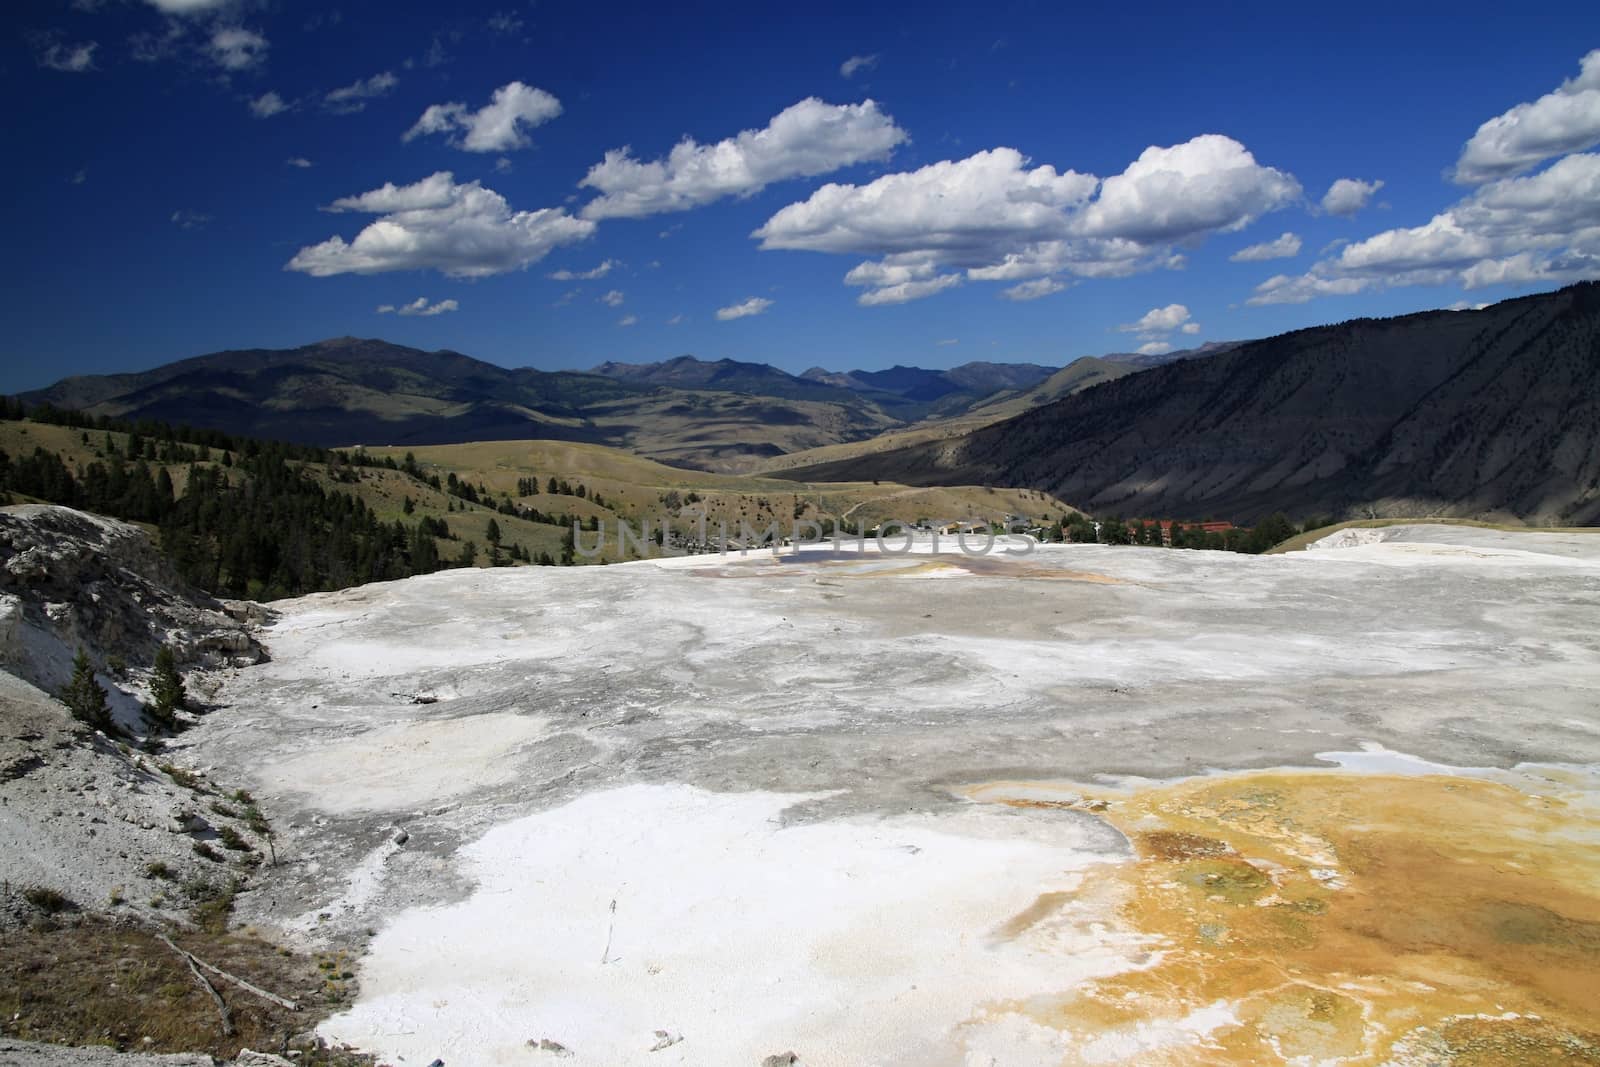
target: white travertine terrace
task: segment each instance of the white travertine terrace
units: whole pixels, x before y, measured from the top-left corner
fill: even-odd
[[[978,804],[961,789],[982,782],[1148,783],[1215,771],[1335,765],[1318,754],[1343,753],[1348,773],[1441,768],[1600,763],[1600,537],[1422,526],[1388,528],[1280,556],[1052,545],[1026,556],[806,554],[706,557],[605,567],[460,571],[283,602],[263,636],[273,661],[233,672],[220,696],[230,707],[182,738],[183,758],[244,781],[280,827],[283,863],[239,901],[239,916],[306,943],[365,946],[359,1000],[322,1031],[409,1064],[442,1057],[450,1067],[539,1062],[538,1039],[561,1042],[580,1064],[750,1064],[790,1048],[816,1065],[1134,1062],[1158,1048],[1196,1043],[1234,1018],[1227,1004],[1078,1043],[1002,1005],[1150,963],[1153,945],[1115,922],[1117,899],[1084,891],[1083,871],[1130,857],[1129,838],[1093,813]],[[1000,935],[1040,895],[1085,893],[1045,922]]]

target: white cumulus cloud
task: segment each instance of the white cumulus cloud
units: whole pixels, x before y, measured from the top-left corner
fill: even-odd
[[[773,305],[774,301],[765,298],[751,297],[740,303],[717,309],[715,316],[720,321],[728,321],[751,316],[760,315]]]
[[[1291,232],[1286,232],[1274,240],[1248,246],[1234,253],[1229,257],[1232,262],[1254,262],[1293,257],[1299,254],[1302,246],[1301,237]]]
[[[439,172],[409,186],[387,183],[378,189],[335,201],[328,210],[380,215],[348,242],[339,235],[299,250],[285,268],[321,277],[347,273],[370,274],[390,271],[432,269],[453,277],[484,277],[526,267],[559,246],[582,240],[593,234],[597,224],[569,215],[561,208],[514,212],[503,196],[475,181],[458,185],[450,172]]]
[[[1381,180],[1367,181],[1348,178],[1341,178],[1333,182],[1319,204],[1323,212],[1332,215],[1346,217],[1353,217],[1366,207],[1376,193],[1385,183]]]
[[[899,282],[874,288],[858,296],[857,303],[863,306],[885,306],[917,300],[960,284],[961,278],[960,274],[951,273],[928,278],[924,280]]]
[[[148,0],[149,4],[166,14],[177,15],[194,15],[223,8],[233,0]]]
[[[1349,273],[1382,276],[1465,267],[1492,254],[1493,246],[1488,238],[1463,226],[1456,214],[1446,211],[1421,226],[1389,230],[1343,247],[1332,261],[1341,270]]]
[[[959,284],[962,277],[957,273],[938,274],[936,259],[921,253],[889,255],[882,260],[863,262],[847,273],[844,279],[846,285],[867,287],[868,291],[858,296],[858,303],[864,306],[882,306],[907,302],[927,296]]]
[[[607,292],[598,298],[599,302],[613,308],[619,307],[625,302],[625,296],[622,291],[613,289]]]
[[[1454,180],[1464,184],[1481,184],[1526,170],[1545,160],[1600,145],[1600,48],[1582,57],[1579,74],[1536,101],[1522,103],[1483,123],[1464,146],[1454,171]]]
[[[627,146],[607,152],[603,161],[592,167],[580,184],[601,194],[583,208],[585,218],[638,217],[688,209],[730,196],[749,196],[778,181],[827,173],[851,164],[886,159],[908,136],[870,99],[857,104],[835,106],[810,97],[780,112],[761,130],[747,130],[711,145],[684,138],[665,158],[647,162],[635,158]]]
[[[376,309],[379,314],[393,313],[403,316],[415,316],[430,317],[459,310],[459,303],[453,299],[447,299],[432,303],[425,297],[419,297],[410,303],[399,305],[381,305]]]
[[[1276,275],[1259,284],[1245,303],[1252,305],[1302,303],[1321,296],[1347,295],[1397,286],[1454,284],[1469,290],[1495,285],[1555,285],[1600,277],[1600,153],[1568,150],[1600,143],[1600,49],[1584,56],[1581,74],[1538,101],[1516,107],[1483,124],[1464,149],[1455,171],[1456,180],[1477,185],[1476,189],[1423,224],[1386,230],[1362,240],[1328,246],[1323,257],[1302,275]],[[1521,174],[1557,155],[1561,156],[1544,168]],[[1582,118],[1593,107],[1592,126]]]
[[[1035,300],[1066,289],[1066,284],[1051,277],[1044,277],[1020,283],[1003,290],[1000,295],[1006,299],[1019,302]]]
[[[1369,287],[1370,280],[1351,278],[1329,278],[1311,274],[1296,276],[1282,274],[1274,276],[1259,284],[1246,303],[1252,306],[1305,303],[1317,297],[1331,295],[1351,295]]]
[[[636,315],[629,314],[621,318],[618,322],[618,326],[623,327],[630,327],[638,323],[638,319]]]
[[[1142,345],[1136,350],[1139,355],[1160,355],[1172,351],[1173,347],[1170,343],[1162,341],[1151,341]]]
[[[563,269],[550,273],[548,277],[557,281],[595,280],[603,277],[620,264],[615,260],[608,258],[595,267],[587,271],[574,271],[570,269]]]
[[[267,39],[258,32],[239,26],[218,26],[212,31],[207,50],[213,62],[226,71],[235,72],[250,69],[264,62],[269,46]]]
[[[1174,330],[1190,319],[1190,310],[1183,304],[1174,303],[1163,307],[1151,309],[1135,322],[1117,327],[1120,332],[1149,333],[1166,333]]]
[[[1217,135],[1205,135],[1171,148],[1149,148],[1122,173],[1108,179],[1034,163],[1014,148],[1002,147],[885,176],[863,185],[828,183],[804,200],[781,209],[753,234],[765,248],[884,256],[884,264],[918,262],[928,278],[940,267],[964,271],[966,280],[1019,282],[1066,273],[1079,277],[1116,277],[1184,263],[1174,245],[1193,242],[1212,232],[1230,232],[1300,200],[1300,186],[1289,174],[1259,164],[1241,144]]]
[[[843,62],[840,67],[840,74],[844,79],[849,79],[862,70],[870,70],[876,67],[880,58],[877,53],[866,55],[853,55]]]
[[[285,162],[286,165],[300,169],[309,169],[315,165],[312,161],[303,157],[290,157]]]
[[[288,110],[289,106],[277,92],[269,91],[251,100],[248,104],[253,115],[258,118],[268,118]]]
[[[1030,169],[1027,158],[1014,149],[1000,148],[977,153],[960,161],[941,161],[913,171],[886,175],[865,185],[825,184],[806,200],[782,208],[754,233],[764,249],[792,249],[841,253],[862,252],[879,255],[912,253],[961,265],[993,260],[996,247],[1067,235],[1069,225],[1067,210],[1085,203],[1099,184],[1096,178],[1071,171],[1059,173],[1048,164]]]
[[[1301,303],[1323,295],[1348,295],[1371,289],[1396,286],[1457,284],[1470,289],[1496,284],[1525,283],[1557,284],[1600,276],[1600,154],[1582,153],[1567,156],[1539,173],[1490,182],[1422,225],[1386,230],[1364,240],[1345,244],[1301,277],[1276,276],[1259,285],[1247,304]]]
[[[399,79],[391,72],[385,71],[328,92],[324,97],[324,105],[330,110],[343,115],[362,111],[370,100],[388,95],[399,84]]]
[[[453,135],[451,143],[467,152],[503,152],[526,147],[531,143],[524,130],[544,124],[562,113],[562,107],[558,99],[546,91],[514,81],[494,90],[489,103],[474,112],[461,102],[430,105],[401,139],[408,142],[420,136],[442,133]]]
[[[1097,200],[1087,207],[1078,229],[1091,236],[1118,237],[1145,243],[1170,243],[1210,233],[1240,230],[1265,213],[1290,206],[1301,197],[1301,185],[1291,176],[1274,168],[1261,166],[1243,145],[1223,135],[1207,134],[1168,148],[1151,146],[1121,174],[1106,179]]]

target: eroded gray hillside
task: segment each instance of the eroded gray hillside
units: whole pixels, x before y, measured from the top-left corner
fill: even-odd
[[[36,918],[39,910],[24,899],[30,889],[59,892],[71,911],[173,918],[183,916],[195,901],[180,886],[222,885],[241,870],[246,851],[217,845],[224,826],[247,834],[243,808],[206,793],[210,786],[167,768],[166,758],[136,747],[159,736],[142,709],[155,652],[165,642],[188,673],[194,708],[205,708],[212,685],[206,669],[260,662],[264,653],[241,618],[251,612],[244,604],[228,607],[188,588],[161,558],[143,531],[131,525],[61,507],[26,505],[0,509],[0,853],[0,926]],[[86,653],[107,696],[117,730],[108,734],[78,722],[54,695],[67,680],[78,648]]]
[[[1124,377],[962,437],[790,472],[785,476],[815,480],[882,478],[914,484],[1008,484],[1044,489],[1096,514],[1249,521],[1281,509],[1300,514],[1515,517],[1581,525],[1600,519],[1600,286],[1588,283],[1471,312],[1432,312],[1385,320],[1359,320],[1253,342],[1203,360],[1185,360]]]

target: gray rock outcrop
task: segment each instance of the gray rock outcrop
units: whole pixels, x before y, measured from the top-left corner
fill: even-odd
[[[70,677],[72,656],[81,645],[100,670],[116,658],[135,668],[149,665],[161,643],[171,644],[181,668],[213,668],[259,662],[264,655],[249,626],[261,618],[259,606],[227,604],[189,587],[157,551],[145,531],[134,525],[62,507],[46,505],[0,507],[0,667],[51,693]]]

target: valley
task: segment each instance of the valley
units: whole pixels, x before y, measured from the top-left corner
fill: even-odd
[[[1064,368],[974,363],[943,372],[904,367],[881,372],[832,373],[815,369],[797,377],[763,364],[680,357],[653,365],[603,364],[588,372],[509,369],[451,352],[425,352],[377,340],[346,337],[292,349],[226,352],[187,359],[138,374],[69,379],[20,397],[23,401],[130,421],[155,420],[318,446],[410,447],[482,440],[550,439],[615,446],[674,466],[728,473],[751,473],[791,465],[785,457],[847,443],[864,452],[893,446],[880,436],[911,428],[912,439],[981,427],[1147,365],[1226,349],[1216,345],[1146,361],[1127,356],[1085,357]]]

